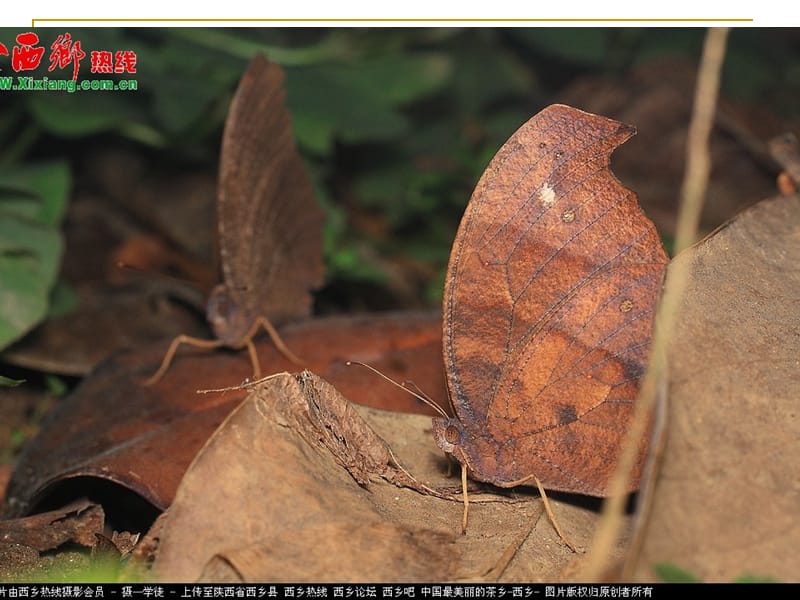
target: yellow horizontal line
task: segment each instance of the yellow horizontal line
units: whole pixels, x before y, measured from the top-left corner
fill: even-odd
[[[33,18],[30,26],[35,27],[36,23],[55,22],[152,22],[199,23],[210,22],[275,23],[296,22],[313,23],[346,22],[386,22],[391,23],[404,22],[453,23],[476,22],[490,22],[494,23],[503,22],[548,23],[559,22],[570,23],[607,22],[643,23],[655,23],[744,22],[754,22],[753,18],[598,18],[440,18],[240,18],[119,18],[115,19],[97,18],[67,18],[63,19],[51,18]]]

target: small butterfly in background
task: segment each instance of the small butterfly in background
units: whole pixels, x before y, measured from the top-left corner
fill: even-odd
[[[145,383],[155,384],[167,371],[181,343],[211,349],[223,347],[248,350],[255,379],[262,372],[252,339],[263,326],[281,352],[298,365],[302,363],[282,342],[275,328],[283,323],[308,317],[312,309],[312,293],[323,281],[322,234],[324,214],[315,201],[313,186],[303,161],[296,148],[290,115],[285,103],[284,74],[281,67],[256,54],[241,80],[230,107],[223,136],[217,201],[218,243],[222,282],[213,289],[207,303],[207,319],[217,338],[210,341],[181,335],[173,340],[158,370]]]

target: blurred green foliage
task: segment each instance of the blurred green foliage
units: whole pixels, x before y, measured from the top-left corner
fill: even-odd
[[[437,302],[456,225],[475,183],[492,155],[517,127],[549,102],[563,86],[585,74],[614,76],[651,57],[664,54],[682,55],[696,62],[705,32],[700,29],[613,29],[591,27],[570,29],[465,28],[255,29],[71,29],[72,40],[80,40],[86,54],[79,77],[89,79],[89,53],[93,50],[133,50],[137,57],[137,73],[138,91],[124,93],[0,92],[0,163],[8,173],[44,159],[68,161],[74,168],[86,143],[131,144],[157,156],[161,164],[198,165],[215,171],[222,126],[235,85],[255,52],[262,52],[286,70],[288,99],[299,144],[314,177],[320,202],[328,214],[324,243],[329,281],[365,281],[380,287],[387,279],[385,264],[401,256],[425,266],[432,275],[423,296],[429,304]],[[787,58],[796,54],[798,37],[753,29],[733,31],[725,78],[726,94],[745,99],[770,98],[778,108],[793,112],[800,85],[800,67]],[[64,185],[62,170],[38,177],[52,191]],[[40,241],[49,248],[45,270],[51,278],[59,241]],[[10,50],[21,30],[0,28],[0,39]],[[37,29],[42,44],[47,48],[63,30]],[[8,57],[2,57],[0,76],[14,75]],[[55,222],[47,230],[35,229],[36,235],[53,237]],[[48,51],[36,76],[47,75]],[[0,332],[0,346],[13,336]],[[51,280],[38,291],[47,295]],[[45,198],[44,188],[30,191]]]
[[[50,294],[56,282],[63,246],[60,225],[66,207],[70,182],[70,173],[67,161],[60,160],[46,163],[0,166],[0,349],[19,338],[41,321],[48,312]]]
[[[696,575],[672,563],[657,563],[653,568],[656,575],[661,581],[668,583],[698,583],[701,581]]]
[[[654,564],[653,569],[657,577],[662,581],[666,583],[700,583],[703,581],[694,574],[673,563],[665,562]],[[744,573],[731,580],[732,583],[780,583],[778,579],[768,576],[759,575],[750,573]]]

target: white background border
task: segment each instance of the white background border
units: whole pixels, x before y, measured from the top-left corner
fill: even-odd
[[[561,2],[496,0],[478,3],[407,0],[402,3],[345,0],[272,2],[260,4],[238,0],[210,3],[184,3],[174,5],[88,0],[73,2],[42,0],[25,2],[3,2],[2,27],[30,28],[32,19],[37,19],[37,26],[115,26],[115,20],[146,19],[154,21],[128,22],[124,25],[175,26],[169,19],[244,19],[237,24],[226,21],[186,23],[201,26],[274,26],[291,24],[283,22],[248,23],[245,19],[320,19],[318,23],[296,22],[297,25],[363,26],[378,24],[347,19],[414,19],[403,23],[383,23],[389,25],[444,25],[439,19],[451,20],[456,25],[458,19],[476,19],[480,21],[460,24],[499,26],[495,19],[564,19],[560,22],[541,22],[505,23],[509,25],[554,26],[582,24],[567,21],[571,19],[600,19],[603,26],[632,26],[636,25],[681,26],[729,25],[738,26],[790,26],[793,20],[800,25],[800,18],[786,12],[800,13],[790,9],[791,3],[779,7],[776,0],[762,0],[748,3],[735,0],[716,4],[679,0],[664,3],[626,2],[603,2],[580,0]],[[727,19],[753,19],[752,22],[722,22]],[[648,19],[675,19],[670,22],[647,22]],[[679,19],[698,19],[692,23]],[[642,19],[638,24],[628,19]],[[93,19],[109,19],[94,23]],[[588,26],[598,25],[584,22]]]

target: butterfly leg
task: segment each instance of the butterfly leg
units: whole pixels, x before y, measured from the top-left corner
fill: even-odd
[[[530,475],[518,480],[504,483],[503,487],[516,487],[524,484],[533,479],[536,484],[539,492],[547,515],[557,534],[569,549],[576,553],[576,549],[568,540],[561,530],[543,486],[539,479],[534,475]]]
[[[144,381],[144,386],[150,386],[156,383],[161,379],[168,369],[178,349],[181,344],[187,344],[198,348],[211,349],[220,347],[224,344],[217,340],[206,340],[184,335],[180,335],[173,339],[165,355],[159,368],[154,374]]]
[[[462,516],[462,535],[466,534],[468,521],[469,504],[467,488],[467,468],[463,463],[461,466],[461,472],[462,488],[464,508]]]
[[[296,365],[301,366],[306,363],[291,352],[291,351],[283,341],[275,328],[269,320],[265,317],[261,316],[255,321],[250,333],[248,331],[249,339],[252,339],[252,337],[259,326],[263,327],[276,347],[285,357]]]
[[[448,479],[453,476],[453,465],[455,461],[450,454],[444,453],[446,460],[447,469],[446,470],[445,477]]]
[[[289,360],[295,364],[303,366],[304,362],[291,352],[287,346],[283,341],[275,328],[267,318],[262,316],[255,319],[253,323],[245,334],[233,347],[238,349],[243,347],[247,348],[253,371],[253,379],[258,380],[261,376],[261,370],[256,348],[253,340],[259,328],[263,327],[278,350]]]
[[[576,549],[567,539],[561,529],[556,518],[544,489],[539,479],[534,476],[532,476],[536,484],[540,494],[547,514],[556,532],[567,547],[575,553],[577,553]]]
[[[261,371],[256,349],[251,337],[246,339],[246,345],[250,359],[253,371],[253,380],[259,380],[261,376]]]

